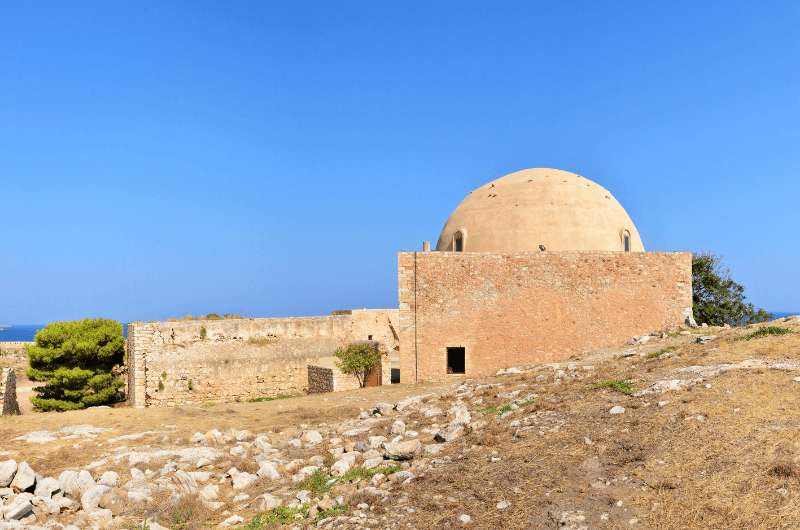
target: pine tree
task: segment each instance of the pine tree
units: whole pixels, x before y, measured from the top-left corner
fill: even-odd
[[[692,268],[693,308],[694,317],[697,322],[718,326],[725,324],[736,326],[766,321],[772,318],[771,314],[762,309],[756,309],[752,304],[747,302],[744,292],[744,287],[732,279],[728,270],[723,267],[719,257],[710,253],[703,253],[693,255]]]
[[[121,323],[106,319],[85,319],[76,321],[50,323],[36,334],[35,344],[27,348],[29,360],[28,376],[31,380],[46,383],[34,388],[38,395],[30,398],[35,407],[45,411],[55,410],[59,411],[81,409],[87,407],[113,403],[119,399],[119,389],[124,383],[112,373],[113,368],[124,363],[124,341]]]

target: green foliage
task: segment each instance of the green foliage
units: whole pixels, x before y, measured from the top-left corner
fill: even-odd
[[[306,518],[309,507],[305,504],[297,508],[292,508],[285,506],[281,506],[274,508],[269,511],[255,516],[246,526],[242,527],[243,530],[260,530],[278,524],[286,524],[294,522],[299,518]]]
[[[380,354],[375,343],[369,342],[357,342],[336,350],[334,354],[338,360],[336,363],[337,368],[346,374],[355,376],[358,381],[360,387],[365,387],[367,379],[372,370],[380,363]]]
[[[344,514],[348,512],[347,505],[343,504],[337,504],[332,507],[326,510],[322,510],[318,512],[317,517],[318,521],[329,518],[339,516]]]
[[[331,487],[335,480],[326,469],[319,468],[311,475],[302,480],[297,486],[301,490],[308,490],[318,496],[322,495],[331,489]]]
[[[792,329],[776,326],[764,326],[753,332],[738,338],[737,340],[751,340],[769,336],[779,336],[794,333]]]
[[[378,474],[382,474],[388,476],[401,470],[400,466],[396,465],[389,465],[387,466],[379,466],[369,469],[362,467],[353,467],[340,477],[340,480],[344,482],[352,482],[361,479],[369,479]]]
[[[697,322],[717,326],[726,325],[737,326],[766,321],[773,316],[762,309],[755,309],[753,304],[747,302],[744,293],[744,287],[731,278],[729,270],[723,268],[719,257],[709,253],[693,255],[692,266],[693,310],[694,317]]]
[[[262,396],[255,398],[250,399],[249,402],[266,402],[270,401],[286,399],[291,398],[297,396],[286,394],[279,394],[274,396]]]
[[[121,323],[112,320],[102,319],[86,319],[81,321],[58,322],[49,324],[35,335],[35,344],[27,347],[29,362],[27,373],[29,379],[46,384],[34,388],[38,395],[30,399],[39,410],[72,410],[113,403],[118,400],[119,390],[123,384],[112,372],[113,368],[124,363],[124,342]]]
[[[503,405],[499,405],[486,407],[480,410],[480,412],[486,415],[495,415],[500,416],[507,412],[513,411],[511,404],[505,404]]]
[[[225,317],[219,315],[219,314],[214,313],[210,313],[205,316],[206,321],[207,320],[221,320]]]
[[[632,381],[628,380],[608,380],[594,385],[594,388],[605,388],[613,390],[624,394],[629,395],[633,393]]]
[[[201,326],[200,331],[200,336],[201,340],[205,340],[207,336],[207,331],[205,327],[206,326]]]
[[[667,347],[662,349],[650,352],[645,355],[645,360],[652,360],[657,358],[666,353],[674,351],[676,347]]]

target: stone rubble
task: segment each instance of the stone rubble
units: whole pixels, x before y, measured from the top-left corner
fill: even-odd
[[[167,447],[113,445],[162,433],[148,432],[116,437],[100,460],[82,469],[62,471],[57,477],[47,476],[24,462],[0,460],[0,528],[49,528],[58,529],[128,527],[120,514],[123,504],[147,504],[157,498],[195,497],[213,513],[215,525],[236,528],[256,514],[282,507],[297,513],[297,527],[346,528],[387,528],[392,517],[402,520],[403,514],[414,513],[402,489],[423,477],[429,470],[459,458],[452,448],[474,444],[474,436],[492,422],[507,429],[516,438],[557,432],[566,425],[568,416],[558,411],[527,408],[538,401],[538,384],[580,384],[590,386],[594,365],[566,362],[502,369],[494,382],[462,381],[441,395],[429,394],[412,396],[394,403],[380,402],[349,419],[335,424],[305,425],[279,433],[253,433],[237,429],[200,431]],[[671,378],[649,381],[628,399],[682,391],[730,370],[757,369],[800,371],[800,362],[750,359],[738,362],[675,369]],[[104,431],[86,425],[67,427],[53,434],[43,431],[22,436],[18,440],[33,443],[71,437],[90,439]],[[623,417],[607,421],[624,423],[648,402],[641,400],[639,405],[622,406],[609,401],[596,413]],[[555,517],[561,528],[586,528],[589,522],[580,510],[560,510]],[[607,355],[609,359],[641,362],[637,348]],[[449,526],[470,526],[478,513],[455,515]],[[498,499],[495,508],[513,515],[515,508],[509,500]],[[373,513],[372,506],[385,503],[393,508],[379,517]],[[171,521],[147,520],[150,530],[168,527]],[[493,452],[486,465],[505,460],[505,455]],[[592,482],[592,487],[605,488],[611,483],[604,479]],[[650,335],[638,344],[660,340],[656,335]],[[662,410],[670,401],[664,400],[652,403]],[[314,494],[321,483],[328,492]],[[596,443],[584,437],[586,446]],[[672,406],[658,413],[669,414]]]

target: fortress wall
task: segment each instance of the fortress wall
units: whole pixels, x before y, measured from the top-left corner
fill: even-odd
[[[2,368],[0,371],[0,416],[15,415],[20,414],[17,400],[15,372],[12,368]]]
[[[139,322],[129,324],[127,345],[129,402],[133,406],[170,406],[211,401],[244,401],[260,397],[303,393],[308,386],[308,365],[334,369],[334,391],[358,387],[355,378],[340,373],[335,367],[334,351],[339,347],[355,341],[372,339],[379,342],[384,358],[383,366],[390,366],[390,356],[397,356],[398,340],[392,330],[392,321],[396,327],[397,310],[353,310],[351,314],[311,317]]]
[[[531,253],[454,253],[450,252],[400,253],[398,259],[400,348],[402,383],[447,379],[446,347],[465,347],[466,375],[488,375],[503,367],[565,359],[574,354],[623,343],[633,336],[680,326],[692,305],[691,253],[549,252]]]

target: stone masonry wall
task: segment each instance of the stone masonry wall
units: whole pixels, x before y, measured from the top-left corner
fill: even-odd
[[[692,304],[691,279],[691,253],[557,252],[505,254],[475,253],[425,252],[421,253],[400,253],[398,259],[400,345],[401,349],[401,383],[447,379],[446,347],[465,347],[466,375],[488,375],[503,367],[563,359],[577,353],[622,343],[633,336],[680,326]]]
[[[129,324],[127,346],[129,403],[133,406],[169,406],[210,401],[239,401],[281,394],[299,394],[307,389],[309,364],[334,370],[334,390],[357,388],[356,378],[339,373],[335,368],[333,354],[338,347],[354,341],[371,339],[380,343],[382,352],[387,360],[398,357],[397,310],[353,310],[351,314],[311,317],[139,322]]]
[[[20,414],[17,400],[15,372],[12,368],[4,368],[0,370],[0,416],[15,415]]]
[[[316,366],[308,366],[308,394],[333,392],[334,388],[333,369]]]

